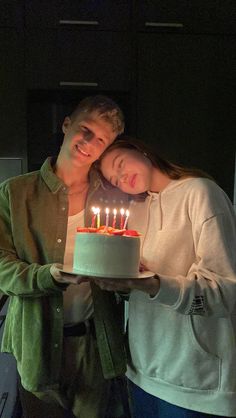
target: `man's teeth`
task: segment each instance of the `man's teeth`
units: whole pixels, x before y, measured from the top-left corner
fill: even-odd
[[[80,148],[78,144],[77,143],[76,147],[78,151],[79,151],[84,155],[88,157],[90,155],[84,151]]]

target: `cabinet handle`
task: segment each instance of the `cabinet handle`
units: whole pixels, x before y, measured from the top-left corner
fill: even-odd
[[[99,22],[98,21],[94,21],[78,20],[59,20],[59,24],[70,25],[87,25],[94,26],[99,25]]]
[[[60,81],[59,85],[62,86],[77,86],[94,87],[98,87],[98,83],[94,82],[81,82],[77,81],[79,82],[67,81]]]
[[[159,27],[163,28],[161,27],[168,28],[182,28],[185,26],[181,23],[174,23],[158,22],[145,22],[145,26],[148,27]]]

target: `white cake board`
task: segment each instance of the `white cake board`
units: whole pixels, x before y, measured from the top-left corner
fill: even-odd
[[[65,265],[58,271],[62,271],[60,272],[68,274],[75,276],[94,277],[96,277],[104,279],[120,279],[124,280],[135,279],[143,279],[152,277],[156,274],[154,272],[148,271],[139,272],[138,276],[132,277],[126,277],[110,276],[112,275],[107,276],[97,275],[93,274],[92,276],[84,273],[82,274],[81,272],[77,271],[71,267]]]

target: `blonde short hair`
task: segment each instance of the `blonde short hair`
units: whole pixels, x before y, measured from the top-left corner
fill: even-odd
[[[122,111],[118,105],[110,98],[102,95],[97,95],[93,96],[90,96],[83,99],[82,100],[71,114],[69,118],[73,121],[81,114],[88,114],[93,113],[97,114],[100,118],[104,120],[112,126],[112,130],[119,135],[124,132],[124,116]]]

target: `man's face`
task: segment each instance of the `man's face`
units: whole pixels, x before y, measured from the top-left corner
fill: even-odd
[[[88,115],[84,114],[78,116],[76,119],[72,120],[68,117],[65,118],[63,125],[64,139],[60,153],[66,158],[71,160],[71,163],[77,166],[91,165],[94,161],[98,159],[105,149],[115,140],[117,133],[112,130],[112,126],[107,122],[105,121],[94,112]]]

